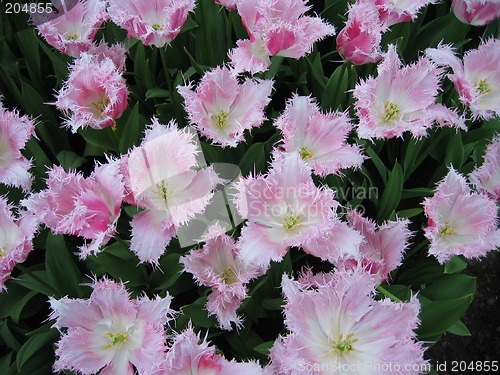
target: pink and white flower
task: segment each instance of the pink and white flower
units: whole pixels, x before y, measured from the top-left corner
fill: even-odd
[[[32,21],[37,27],[38,31],[50,45],[56,48],[63,53],[75,57],[79,57],[80,53],[88,50],[93,44],[93,39],[102,23],[107,19],[106,8],[106,2],[103,0],[84,0],[75,1],[61,0],[56,2],[52,1],[57,9],[57,13],[42,14],[37,13],[32,16]]]
[[[357,261],[352,259],[342,263],[346,267],[356,267],[359,265],[367,272],[375,275],[376,280],[379,284],[387,279],[390,272],[400,266],[403,258],[403,253],[409,245],[408,240],[411,236],[412,232],[408,229],[409,219],[399,219],[395,221],[389,221],[379,226],[374,222],[364,217],[356,211],[351,211],[347,213],[347,218],[351,227],[363,235],[364,240],[360,247],[361,259]]]
[[[347,136],[352,131],[352,125],[347,113],[333,112],[325,114],[321,113],[316,103],[309,97],[295,96],[288,102],[283,114],[274,123],[282,132],[284,136],[284,151],[289,152],[298,152],[302,159],[306,161],[315,174],[322,176],[330,174],[339,174],[341,169],[345,168],[358,167],[363,163],[364,159],[359,146],[353,146],[346,143]]]
[[[486,194],[500,204],[500,136],[497,135],[487,147],[482,166],[478,168],[476,167],[469,175],[469,179],[476,189],[482,193]]]
[[[130,201],[144,210],[133,217],[131,224],[132,228],[131,249],[139,258],[142,263],[146,261],[156,263],[164,251],[171,238],[175,236],[178,227],[187,223],[197,214],[202,214],[212,197],[214,189],[221,181],[211,166],[199,169],[200,165],[197,160],[197,156],[201,151],[196,141],[195,134],[186,129],[180,130],[172,120],[166,127],[153,118],[153,123],[146,131],[143,141],[140,146],[133,149],[122,161],[127,185],[127,191],[131,193]]]
[[[25,147],[26,142],[33,136],[35,136],[35,126],[33,121],[26,116],[19,116],[18,111],[9,111],[4,108],[0,98],[0,183],[12,186],[20,187],[25,191],[29,190],[32,181],[32,177],[28,170],[31,168],[31,161],[26,159],[22,154],[20,150]]]
[[[38,221],[51,229],[55,234],[68,234],[80,236],[92,241],[82,246],[80,256],[84,258],[90,254],[98,252],[100,247],[108,242],[111,237],[116,233],[116,224],[120,214],[121,204],[124,193],[123,177],[119,170],[119,164],[116,160],[109,163],[97,166],[92,174],[87,179],[77,172],[65,172],[62,167],[56,166],[48,171],[47,189],[32,194],[21,202]]]
[[[219,4],[225,7],[228,11],[236,9],[237,7],[238,0],[215,0],[215,3]]]
[[[335,211],[338,205],[334,198],[334,192],[328,188],[319,188],[315,186],[311,176],[311,170],[297,153],[286,155],[276,155],[268,174],[253,177],[241,178],[235,187],[237,191],[234,198],[239,214],[248,221],[242,229],[242,233],[238,243],[241,258],[245,264],[253,264],[267,269],[271,260],[280,261],[291,246],[303,246],[313,240],[321,237],[323,233],[334,225],[337,219]]]
[[[238,328],[242,325],[242,319],[235,313],[244,299],[248,297],[246,284],[253,278],[261,276],[264,271],[257,267],[244,265],[238,257],[238,250],[232,237],[224,234],[208,241],[201,249],[193,250],[187,255],[180,258],[180,262],[184,265],[184,271],[192,274],[198,284],[213,288],[208,298],[207,309],[211,315],[215,315],[221,328],[227,330],[232,330],[231,323],[235,323]]]
[[[128,90],[124,79],[121,74],[123,67],[118,67],[111,58],[100,55],[91,55],[84,52],[74,63],[71,67],[69,77],[58,94],[55,104],[68,118],[64,122],[74,133],[78,129],[88,126],[97,129],[115,125],[115,119],[121,116],[127,105]]]
[[[441,45],[436,49],[426,49],[426,55],[439,65],[450,66],[454,73],[447,75],[454,84],[455,88],[459,94],[460,101],[471,109],[474,119],[480,118],[487,119],[500,115],[500,39],[491,39],[481,45],[477,49],[466,52],[462,63],[450,46]]]
[[[344,373],[377,375],[388,373],[383,370],[386,366],[398,364],[402,368],[408,368],[405,374],[419,374],[416,364],[424,364],[422,344],[414,341],[415,337],[414,330],[419,323],[418,316],[420,304],[416,297],[405,303],[396,303],[386,299],[375,301],[373,298],[375,282],[371,274],[360,272],[350,272],[339,270],[332,274],[315,275],[307,274],[296,282],[283,275],[283,292],[286,298],[285,311],[285,324],[290,333],[283,337],[279,337],[271,350],[272,367],[276,375],[311,375],[320,373],[337,374],[332,368],[336,365],[342,368],[354,368],[358,371],[349,371]]]
[[[244,131],[260,126],[265,119],[264,112],[264,107],[269,103],[273,80],[246,79],[243,84],[239,84],[237,77],[225,68],[216,68],[206,73],[202,78],[196,90],[192,90],[192,86],[178,86],[178,90],[185,100],[185,106],[190,122],[194,124],[200,133],[223,147],[227,146],[236,147],[238,143],[244,139]]]
[[[401,22],[410,22],[416,18],[421,8],[430,4],[436,3],[438,0],[375,0],[375,4],[377,5],[381,21],[388,27]]]
[[[229,361],[219,354],[217,354],[214,346],[210,346],[206,340],[201,340],[190,326],[189,328],[178,334],[173,337],[173,343],[166,356],[166,361],[161,365],[161,370],[154,373],[156,375],[183,375],[187,374],[194,375],[233,375],[236,373],[240,375],[263,375],[263,370],[256,361],[244,362]]]
[[[148,46],[153,45],[159,48],[169,44],[180,32],[187,18],[189,12],[193,10],[195,6],[195,0],[108,0],[109,6],[107,10],[111,20],[119,26],[127,30],[129,39],[131,37],[141,40],[143,44]]]
[[[452,8],[455,15],[459,20],[467,24],[478,26],[482,26],[488,24],[500,16],[500,2],[497,0],[452,0]]]
[[[89,48],[88,53],[96,58],[97,62],[102,63],[108,58],[112,60],[119,72],[125,71],[126,56],[127,50],[122,44],[118,43],[110,46],[103,40],[97,44],[94,44]]]
[[[346,61],[359,65],[379,61],[383,57],[381,49],[381,45],[382,33],[388,29],[381,21],[379,15],[379,11],[376,5],[373,1],[359,1],[353,4],[349,4],[348,17],[345,27],[340,31],[336,39],[337,51],[344,57]]]
[[[152,373],[157,363],[164,358],[166,336],[163,327],[171,318],[173,311],[170,307],[171,297],[167,294],[165,298],[157,297],[151,300],[146,296],[132,300],[123,283],[117,283],[111,280],[103,279],[92,284],[93,292],[88,300],[64,298],[58,300],[50,298],[52,312],[50,318],[56,320],[54,326],[60,330],[66,326],[67,331],[62,334],[55,353],[58,357],[54,365],[54,371],[71,370],[85,375],[98,373],[102,375],[134,375],[134,366],[140,374]]]
[[[497,207],[494,201],[484,194],[472,193],[464,177],[458,173],[452,168],[444,179],[438,184],[433,197],[425,199],[423,203],[425,213],[428,218],[428,226],[424,228],[425,236],[430,240],[429,253],[435,256],[440,263],[444,263],[454,255],[462,255],[468,258],[483,257],[488,251],[493,250],[500,245],[500,232],[497,228]]]
[[[33,248],[32,240],[38,227],[37,221],[32,217],[23,213],[17,218],[11,213],[13,208],[4,197],[0,197],[0,292],[6,291],[5,283],[10,277],[12,271],[17,263],[21,263],[25,261],[28,255]]]
[[[327,229],[323,231],[321,235],[308,241],[302,245],[302,250],[307,253],[334,264],[342,264],[347,261],[356,262],[360,260],[361,256],[360,251],[360,247],[363,241],[363,236],[356,230],[348,226],[346,223],[336,219],[330,225]]]
[[[297,59],[304,56],[311,51],[313,44],[317,41],[335,33],[334,27],[328,24],[318,17],[304,16],[308,8],[305,0],[247,0],[237,2],[237,8],[240,15],[250,37],[250,40],[237,40],[238,47],[229,52],[229,56],[236,72],[248,71],[254,73],[266,70],[271,65],[270,57],[275,55]]]
[[[358,83],[354,90],[354,95],[357,100],[356,105],[356,110],[359,120],[357,130],[359,138],[385,138],[402,137],[404,132],[409,131],[416,137],[425,136],[429,128],[436,122],[441,126],[452,126],[457,128],[466,129],[463,119],[455,112],[441,104],[435,104],[440,87],[440,79],[442,71],[432,63],[428,58],[422,57],[415,63],[401,68],[401,62],[398,56],[394,45],[390,45],[384,59],[378,66],[378,76],[369,78]]]

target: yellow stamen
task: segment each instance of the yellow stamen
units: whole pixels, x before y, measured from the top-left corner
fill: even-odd
[[[106,349],[113,347],[117,344],[118,344],[118,350],[122,349],[123,344],[128,342],[128,334],[126,333],[117,332],[113,334],[109,332],[104,333],[109,337],[110,341],[110,343],[103,348]]]
[[[0,258],[4,257],[5,255],[6,257],[6,252],[4,251],[6,251],[5,247],[2,247],[0,250]]]
[[[480,83],[474,83],[475,87],[477,92],[481,95],[491,92],[491,89],[490,89],[486,79],[483,79],[478,82]]]
[[[79,34],[75,34],[71,35],[68,35],[66,38],[66,40],[77,40],[79,36],[77,35]]]
[[[399,116],[400,111],[399,107],[395,104],[389,101],[387,102],[386,102],[384,106],[385,110],[384,115],[384,121],[388,122],[388,121],[397,119]]]
[[[167,201],[169,196],[171,195],[172,191],[168,189],[169,185],[165,180],[162,180],[160,183],[156,184],[156,186],[157,190],[153,192],[159,196],[162,200],[166,202]]]
[[[228,268],[229,269],[226,269],[220,274],[225,284],[232,284],[238,281],[233,270]]]
[[[455,231],[456,227],[457,226],[452,226],[448,225],[451,223],[449,221],[445,221],[445,226],[440,229],[439,232],[440,235],[455,235],[459,233]]]
[[[355,350],[352,345],[360,340],[356,339],[352,339],[355,333],[349,333],[344,340],[343,335],[344,334],[340,334],[337,340],[331,340],[330,343],[333,349],[326,353],[325,356],[332,354],[337,354],[340,358],[344,358],[344,355],[349,352]]]
[[[304,226],[302,225],[297,225],[297,224],[301,217],[300,215],[295,216],[291,213],[289,213],[288,216],[282,218],[285,222],[285,224],[283,224],[283,228],[288,229],[293,229],[297,226],[298,227]]]
[[[217,127],[221,128],[221,129],[225,127],[229,116],[229,113],[222,110],[217,114],[212,116],[215,119]]]
[[[311,158],[315,155],[311,152],[311,150],[305,146],[304,146],[300,149],[299,153],[300,157],[304,160],[306,160]]]
[[[109,98],[105,97],[107,98],[102,98],[100,99],[96,102],[92,102],[91,105],[100,113],[104,112],[104,111],[109,104],[110,102]]]
[[[158,24],[153,24],[152,27],[153,29],[158,31],[160,30],[164,30],[164,27],[166,26]]]

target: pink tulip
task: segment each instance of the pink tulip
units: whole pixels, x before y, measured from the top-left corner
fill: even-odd
[[[195,0],[108,0],[109,6],[107,10],[112,21],[121,27],[127,30],[129,37],[133,37],[140,40],[143,44],[148,46],[153,45],[159,48],[169,44],[180,32],[187,18],[189,12],[193,10],[195,6]]]
[[[78,129],[88,126],[97,129],[115,125],[115,119],[121,116],[127,105],[128,90],[122,75],[123,66],[116,66],[112,59],[101,54],[93,55],[83,52],[71,67],[69,77],[58,94],[55,104],[67,117],[64,124],[74,132]]]
[[[31,161],[26,159],[22,154],[20,150],[24,148],[26,143],[31,137],[35,135],[35,125],[33,121],[26,116],[20,116],[17,111],[7,111],[3,106],[1,101],[2,97],[0,95],[0,182],[9,186],[21,187],[25,191],[29,190],[32,181],[32,177],[28,170],[31,168]]]
[[[409,131],[416,137],[425,136],[429,128],[436,122],[441,126],[452,126],[457,128],[466,129],[463,119],[455,112],[441,104],[435,104],[440,88],[440,80],[442,71],[428,59],[423,57],[413,64],[402,67],[394,45],[390,45],[384,59],[378,66],[378,76],[363,80],[355,86],[353,94],[357,100],[355,106],[359,121],[357,129],[359,138],[383,138],[402,137],[404,132]]]
[[[452,8],[455,15],[462,22],[475,26],[482,26],[488,24],[500,16],[500,2],[497,0],[452,0]]]
[[[42,19],[40,15],[35,15],[32,20],[37,26],[38,31],[45,39],[48,43],[63,53],[67,54],[74,57],[79,57],[80,53],[88,50],[93,44],[93,39],[101,25],[108,17],[105,11],[106,3],[104,0],[79,0],[73,7],[71,3],[66,4],[67,0],[61,0],[56,3],[61,7],[57,10],[62,15],[49,14],[50,19],[46,20]]]
[[[171,298],[168,294],[163,298],[157,297],[152,300],[145,296],[138,299],[130,299],[130,295],[123,283],[117,283],[111,280],[103,279],[92,283],[93,292],[88,300],[64,298],[57,300],[50,297],[52,312],[49,319],[56,319],[54,326],[61,331],[61,338],[56,345],[56,361],[53,368],[56,372],[70,370],[85,375],[95,374],[106,375],[134,375],[134,366],[140,374],[151,374],[164,357],[166,337],[163,326],[171,319],[174,312],[170,309]],[[63,334],[61,328],[66,328]]]

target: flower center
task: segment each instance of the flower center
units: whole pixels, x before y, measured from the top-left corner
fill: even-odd
[[[157,189],[154,193],[159,196],[162,200],[166,202],[171,195],[173,190],[169,190],[169,183],[164,180],[163,179],[160,183],[156,184],[156,189]]]
[[[300,157],[304,160],[306,160],[312,158],[314,155],[310,149],[308,147],[304,146],[300,149],[299,153]]]
[[[92,102],[91,104],[94,109],[100,114],[102,114],[105,110],[107,106],[108,106],[110,102],[109,98],[105,97],[100,99],[96,102]]]
[[[479,85],[478,83],[474,83],[476,91],[481,95],[491,92],[491,89],[490,89],[486,79],[483,79],[479,81]]]
[[[385,110],[384,115],[384,121],[388,122],[388,121],[397,119],[399,116],[400,111],[399,107],[395,104],[389,101],[387,102],[386,102],[384,106]]]
[[[345,354],[349,352],[355,350],[352,345],[356,342],[360,340],[351,338],[355,335],[353,333],[348,334],[344,340],[343,335],[344,334],[340,334],[337,341],[333,340],[332,339],[331,344],[333,347],[332,352],[336,352],[340,357],[341,358],[343,358]]]
[[[6,247],[2,246],[0,249],[0,258],[2,258],[7,255],[6,251]]]
[[[232,284],[236,282],[237,282],[234,271],[232,269],[228,268],[229,269],[226,269],[220,274],[225,284]]]
[[[451,223],[448,221],[446,223],[445,221],[445,226],[440,229],[439,232],[440,235],[455,235],[459,233],[455,231],[456,227],[457,226],[452,226],[448,225]]]
[[[115,334],[109,333],[111,332],[106,332],[105,335],[109,337],[110,343],[103,348],[106,349],[113,347],[117,344],[118,344],[118,350],[122,349],[123,344],[128,342],[128,334],[126,333],[116,332]]]
[[[78,34],[74,34],[66,36],[66,40],[77,40],[78,38]]]
[[[164,30],[164,27],[166,26],[158,24],[154,24],[153,23],[152,28],[157,31],[162,30]]]
[[[289,213],[287,216],[283,217],[283,219],[285,222],[285,224],[283,224],[283,228],[288,229],[293,229],[297,226],[297,227],[301,227],[303,225],[298,225],[297,224],[301,217],[300,215],[294,216],[293,213]]]
[[[215,119],[217,127],[221,128],[221,129],[225,127],[229,116],[229,113],[222,110],[217,114],[212,116]]]

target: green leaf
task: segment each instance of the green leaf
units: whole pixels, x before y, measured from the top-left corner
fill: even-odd
[[[416,331],[421,341],[424,338],[440,334],[449,328],[459,320],[463,316],[471,302],[473,297],[471,294],[464,297],[433,301],[426,303],[422,303],[422,308],[419,317],[421,321],[421,325]],[[422,299],[421,294],[418,298]]]
[[[86,159],[82,157],[71,151],[65,150],[62,151],[57,154],[57,158],[61,165],[64,169],[67,172],[71,170],[75,170],[81,166],[86,162]]]
[[[215,317],[211,316],[209,318],[205,305],[207,301],[207,297],[201,297],[193,303],[189,305],[185,306],[181,308],[182,313],[188,318],[192,320],[195,325],[206,328],[211,328],[216,326],[217,324]]]
[[[452,165],[456,169],[461,169],[464,159],[464,149],[462,141],[461,133],[457,132],[454,136],[452,136],[448,143],[445,156],[445,165],[449,166]]]
[[[369,146],[367,146],[365,150],[366,154],[370,157],[370,159],[374,164],[382,179],[385,185],[386,183],[387,185],[387,169],[382,161],[374,150]]]
[[[270,351],[270,350],[274,344],[274,341],[266,341],[268,342],[264,342],[254,347],[253,346],[253,350],[261,354],[268,355],[269,355]]]
[[[474,295],[476,287],[476,281],[475,277],[462,274],[453,274],[449,275],[446,275],[438,280],[434,281],[422,290],[421,289],[421,294],[432,300],[437,300],[462,297],[468,295]]]
[[[282,298],[265,298],[262,302],[262,306],[264,309],[271,310],[283,310],[283,308],[284,302]]]
[[[120,153],[124,154],[128,152],[129,148],[139,144],[144,131],[145,125],[148,120],[140,114],[139,109],[139,103],[136,103],[132,109],[124,116],[117,120],[117,132],[119,136],[119,149]],[[126,121],[122,120],[126,119]]]
[[[323,93],[321,96],[321,107],[325,109],[330,109],[334,110],[339,108],[342,108],[346,99],[346,92],[348,87],[348,83],[349,79],[347,67],[348,63],[344,63],[337,67],[330,77],[326,83],[324,87]]]
[[[470,332],[464,323],[460,320],[458,320],[458,321],[445,331],[459,336],[471,336]]]
[[[468,264],[467,263],[462,257],[458,256],[453,256],[450,260],[445,263],[445,273],[450,274],[456,273],[460,272],[466,268]]]
[[[239,164],[240,169],[243,176],[246,176],[250,173],[257,172],[261,172],[265,171],[266,158],[265,149],[265,142],[259,142],[252,145],[247,151],[244,155]]]
[[[51,329],[49,332],[41,333],[31,337],[24,343],[17,354],[16,363],[18,371],[20,371],[27,361],[34,356],[37,352],[50,343],[53,343],[59,336],[59,332],[55,329]]]
[[[407,285],[416,285],[425,284],[433,281],[440,278],[444,276],[444,266],[440,265],[435,258],[427,257],[421,259],[417,264],[401,273],[397,281],[400,283]]]
[[[0,310],[0,317],[5,318],[10,316],[13,321],[17,324],[19,321],[21,313],[28,303],[37,293],[33,290],[29,290],[15,283],[10,283],[8,286],[8,292],[0,294],[0,306],[3,306]]]
[[[394,296],[398,298],[402,301],[406,301],[410,300],[412,294],[409,286],[396,284],[391,284],[393,285],[383,285],[383,288],[387,291]]]
[[[160,270],[155,270],[151,275],[151,283],[155,289],[165,290],[171,287],[179,278],[183,269],[183,267],[179,262],[180,255],[175,253],[164,255],[160,258],[159,262],[160,266]]]
[[[379,203],[378,214],[378,220],[384,220],[389,219],[391,213],[395,210],[399,203],[402,195],[403,186],[404,178],[403,172],[398,162],[396,162],[390,174],[386,185],[382,195]]]
[[[154,98],[166,98],[170,97],[170,93],[168,90],[157,88],[151,88],[153,89],[148,89],[146,92],[146,100],[148,100]]]
[[[411,208],[413,209],[401,210],[403,211],[398,211],[397,215],[400,217],[405,218],[410,218],[418,215],[423,212],[423,209],[421,208]]]
[[[78,129],[78,133],[90,144],[100,148],[106,150],[118,151],[118,146],[116,136],[110,126],[102,129],[94,129],[89,127]]]
[[[63,235],[54,235],[49,233],[47,237],[46,246],[45,265],[46,267],[48,283],[63,296],[68,295],[72,297],[83,297],[83,291],[80,285],[82,281],[81,274],[75,262],[74,256],[68,251]]]

